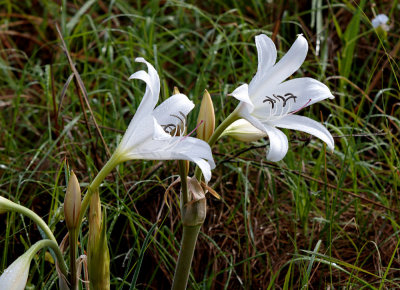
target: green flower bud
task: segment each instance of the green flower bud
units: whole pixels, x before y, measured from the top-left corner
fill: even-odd
[[[89,224],[88,256],[88,268],[90,285],[90,289],[97,289],[101,290],[106,289],[110,289],[110,272],[109,268],[110,264],[110,258],[106,235],[106,218],[105,213],[102,218],[99,195],[98,191],[93,193],[90,203]]]
[[[197,124],[200,124],[197,129],[197,138],[198,138],[207,142],[210,138],[214,132],[215,126],[215,116],[213,104],[211,97],[207,90],[205,90],[201,104],[199,113],[197,121]]]
[[[64,212],[66,224],[68,229],[74,229],[77,227],[81,206],[81,192],[80,188],[79,183],[76,176],[72,170],[70,176],[65,196],[64,205]]]

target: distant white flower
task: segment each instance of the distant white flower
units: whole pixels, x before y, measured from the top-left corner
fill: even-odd
[[[378,14],[372,21],[372,25],[375,29],[379,27],[381,27],[383,30],[388,31],[389,29],[389,25],[388,27],[387,23],[389,20],[388,16],[387,16],[384,14]]]
[[[305,59],[308,49],[308,44],[305,38],[300,34],[288,53],[276,64],[277,53],[275,45],[271,39],[265,35],[257,35],[256,42],[258,57],[258,71],[249,84],[244,84],[234,90],[231,95],[241,101],[238,107],[239,115],[260,130],[269,135],[270,147],[266,158],[271,161],[278,161],[284,158],[288,149],[288,141],[285,134],[276,127],[287,128],[306,132],[315,136],[326,142],[329,148],[334,149],[334,140],[326,128],[319,123],[309,118],[295,115],[294,114],[303,108],[327,98],[334,98],[327,86],[313,78],[298,78],[284,81],[296,71],[297,71]]]
[[[134,61],[145,63],[149,72],[139,71],[131,75],[129,79],[140,79],[146,83],[146,89],[145,94],[120,143],[113,156],[118,159],[118,162],[135,159],[164,160],[189,160],[194,162],[199,166],[202,171],[206,181],[209,181],[211,177],[211,170],[215,167],[210,146],[205,142],[199,139],[187,136],[182,136],[186,125],[186,115],[194,108],[194,104],[184,94],[176,94],[172,96],[155,108],[159,98],[160,86],[160,82],[158,74],[152,65],[142,58],[138,58]]]

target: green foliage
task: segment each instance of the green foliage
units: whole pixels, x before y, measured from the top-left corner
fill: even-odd
[[[257,69],[257,55],[253,37],[260,33],[272,36],[281,56],[287,51],[298,33],[303,33],[309,42],[310,48],[306,61],[294,77],[311,76],[327,84],[336,97],[303,110],[300,114],[323,121],[335,138],[335,152],[329,152],[321,141],[298,132],[287,131],[291,148],[284,160],[278,163],[266,162],[265,155],[268,139],[247,145],[224,137],[213,149],[218,166],[210,184],[223,199],[208,198],[208,213],[196,250],[189,285],[192,289],[327,288],[399,288],[399,166],[400,99],[398,77],[399,24],[393,16],[399,13],[397,2],[343,1],[271,1],[60,1],[42,1],[0,1],[0,195],[30,208],[48,221],[59,243],[66,233],[62,209],[66,185],[66,164],[75,171],[84,189],[107,160],[107,148],[114,150],[143,96],[144,84],[128,80],[129,75],[144,68],[133,59],[142,56],[156,67],[162,81],[160,102],[170,96],[174,86],[199,105],[205,88],[212,95],[218,125],[236,106],[238,101],[226,95],[242,83],[250,81]],[[164,289],[171,285],[182,229],[179,216],[179,186],[164,197],[166,188],[178,177],[177,162],[132,161],[122,165],[107,178],[100,189],[102,204],[107,209],[107,234],[110,251],[111,289],[128,287]],[[28,219],[14,213],[0,215],[0,270],[5,269],[28,247],[40,239],[42,233]],[[40,289],[56,289],[58,284],[54,263],[36,258],[31,266],[30,283]],[[59,24],[74,62],[87,89],[92,115],[79,96],[79,91],[57,37],[55,22]],[[373,8],[377,14],[386,13],[392,20],[387,42],[381,41],[370,24]],[[84,224],[78,252],[82,255],[87,244],[87,224]],[[198,107],[189,116],[189,132],[196,126]],[[94,126],[96,120],[105,142],[104,144]]]

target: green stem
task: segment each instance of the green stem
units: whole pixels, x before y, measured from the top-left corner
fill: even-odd
[[[72,228],[69,232],[69,241],[70,267],[70,274],[71,272],[70,281],[71,289],[76,290],[74,289],[78,289],[77,269],[76,264],[77,241],[78,236],[77,234],[77,230]]]
[[[201,226],[200,224],[196,226],[183,226],[183,235],[181,243],[181,248],[180,250],[176,268],[172,288],[174,290],[185,290],[187,285],[188,280],[192,261],[196,243],[197,239]]]
[[[81,225],[83,217],[85,214],[89,206],[91,197],[93,193],[97,190],[100,185],[107,176],[122,160],[120,159],[120,155],[116,151],[111,157],[109,160],[103,167],[89,186],[81,204],[81,208],[79,216],[77,228],[79,229]]]
[[[215,130],[210,139],[207,143],[212,147],[220,137],[226,128],[235,121],[239,119],[240,119],[239,112],[239,110],[240,104]],[[197,180],[201,181],[202,173],[199,167],[197,166],[195,170],[195,176]]]
[[[57,244],[57,241],[52,232],[48,226],[36,213],[29,209],[23,206],[17,204],[10,201],[13,204],[9,208],[10,211],[14,211],[22,214],[28,217],[34,221],[43,231],[49,239],[53,241]]]
[[[179,173],[181,180],[181,204],[182,206],[188,202],[189,198],[188,188],[187,185],[187,173],[186,169],[187,169],[185,160],[179,160],[178,163]]]
[[[33,255],[38,251],[43,248],[45,247],[49,247],[52,249],[56,256],[59,267],[60,270],[66,278],[68,274],[67,267],[63,258],[63,256],[57,242],[52,240],[47,239],[45,240],[41,240],[35,243],[29,250],[32,254]]]

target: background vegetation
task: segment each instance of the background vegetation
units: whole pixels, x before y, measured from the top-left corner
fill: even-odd
[[[67,166],[75,171],[83,189],[107,160],[107,150],[114,150],[143,96],[144,86],[140,81],[128,81],[128,76],[144,66],[133,61],[138,56],[144,57],[156,67],[162,81],[161,101],[170,96],[175,85],[198,105],[205,88],[212,94],[218,123],[236,107],[237,101],[227,95],[242,82],[249,82],[258,67],[254,36],[265,32],[274,40],[282,57],[300,32],[308,39],[310,48],[306,61],[295,77],[308,76],[318,79],[328,85],[336,97],[303,110],[302,114],[325,123],[335,139],[335,152],[329,152],[321,141],[299,132],[287,131],[290,141],[290,151],[282,162],[268,163],[265,156],[269,138],[247,145],[225,137],[213,148],[217,165],[210,183],[223,199],[208,198],[208,215],[197,245],[189,287],[195,289],[224,289],[309,288],[313,289],[352,288],[400,288],[399,223],[399,125],[399,43],[399,1],[339,1],[335,0],[291,1],[139,1],[118,0],[112,1],[78,0],[16,1],[2,0],[0,9],[0,194],[33,210],[49,222],[60,242],[66,233],[62,210]],[[178,200],[179,186],[165,196],[165,190],[177,177],[177,162],[138,161],[127,162],[108,177],[101,189],[101,200],[107,212],[112,288],[166,289],[170,287],[181,234]],[[38,228],[22,215],[0,215],[0,270],[4,269],[41,236]],[[31,267],[30,284],[38,289],[58,288],[52,260],[38,257]],[[60,25],[69,50],[88,92],[89,109],[71,77],[72,73],[56,32],[55,23]],[[386,38],[373,29],[370,22],[374,14],[384,13],[390,17],[390,29]],[[88,231],[85,223],[79,250],[83,255]],[[189,117],[189,131],[195,127],[197,110]]]

